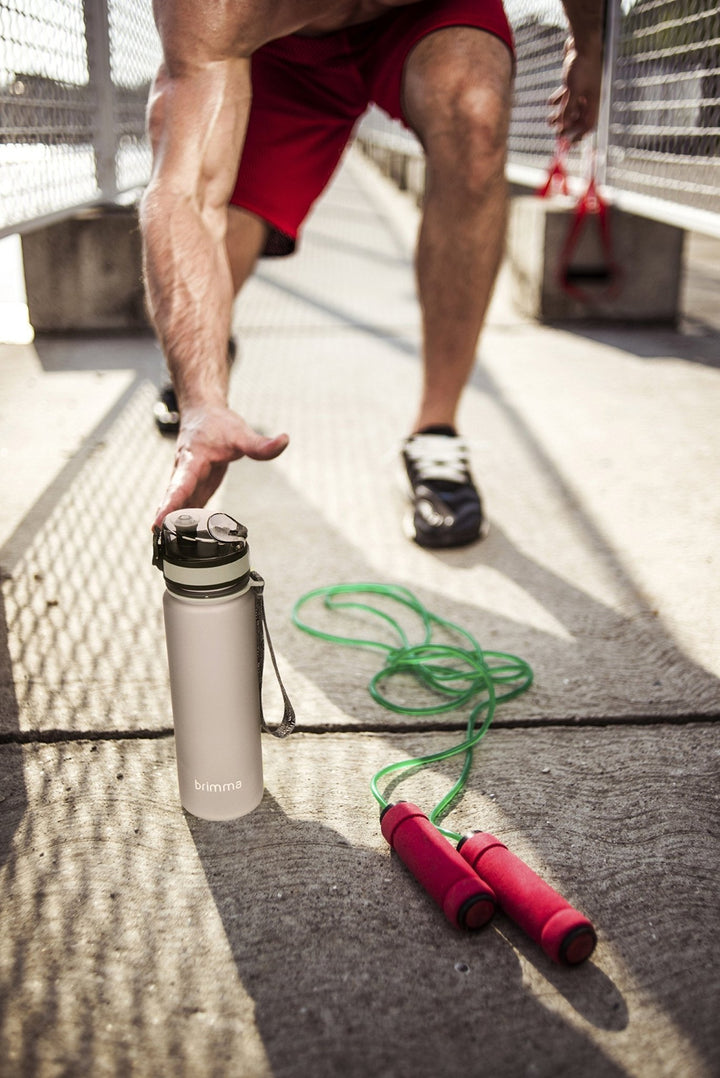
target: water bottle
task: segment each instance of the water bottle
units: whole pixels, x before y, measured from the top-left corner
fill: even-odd
[[[180,798],[183,807],[194,816],[209,820],[227,820],[243,816],[257,807],[263,797],[261,674],[258,643],[262,641],[256,586],[262,579],[251,573],[247,529],[227,514],[200,509],[185,509],[168,514],[155,534],[154,563],[163,571],[166,587],[163,603]]]

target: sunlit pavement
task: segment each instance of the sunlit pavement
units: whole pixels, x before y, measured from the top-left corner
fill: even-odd
[[[172,463],[173,445],[152,426],[152,402],[164,370],[151,338],[48,339],[0,347],[0,446],[4,507],[0,530],[4,627],[0,662],[2,1075],[50,1075],[437,1076],[713,1075],[718,1072],[717,815],[720,594],[716,541],[720,522],[720,352],[701,249],[686,287],[692,303],[682,332],[622,327],[568,331],[523,321],[512,310],[503,273],[460,418],[492,524],[483,544],[439,554],[420,549],[403,535],[404,500],[394,474],[420,386],[419,323],[411,270],[417,210],[353,153],[307,225],[299,256],[264,262],[236,308],[235,326],[241,349],[232,384],[232,402],[258,429],[291,434],[289,449],[273,463],[238,462],[213,502],[248,525],[254,565],[264,575],[270,629],[299,726],[289,742],[264,738],[266,798],[254,814],[226,825],[195,820],[179,808],[161,613],[162,577],[151,565],[150,523]],[[289,621],[293,602],[312,587],[361,581],[404,584],[432,611],[461,625],[487,649],[519,654],[533,666],[531,691],[503,706],[477,753],[467,790],[445,820],[456,831],[491,830],[594,921],[600,942],[590,962],[572,970],[555,965],[502,914],[476,935],[455,930],[390,851],[381,835],[369,778],[386,763],[444,749],[462,739],[466,713],[410,719],[377,706],[366,689],[383,655],[320,642],[300,633]],[[414,773],[387,794],[431,808],[458,777],[451,761]],[[279,719],[281,698],[268,677],[266,712]]]

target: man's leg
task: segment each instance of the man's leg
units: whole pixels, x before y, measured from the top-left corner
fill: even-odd
[[[423,390],[411,437],[405,442],[404,457],[414,506],[409,534],[421,545],[431,547],[459,546],[483,537],[488,528],[480,496],[470,474],[467,445],[456,434],[457,407],[473,367],[477,344],[503,250],[506,215],[505,153],[511,99],[512,61],[508,47],[497,37],[478,28],[455,26],[436,30],[421,40],[410,53],[405,67],[403,89],[405,116],[424,146],[426,157],[426,193],[416,256],[417,285],[423,320]]]
[[[251,275],[264,248],[268,232],[268,226],[261,218],[237,206],[231,205],[228,208],[228,218],[226,238],[226,247],[236,296]]]
[[[425,148],[427,174],[423,218],[418,243],[416,269],[424,329],[424,389],[414,429],[419,430],[431,424],[454,424],[459,399],[474,365],[476,347],[503,250],[506,216],[505,153],[511,101],[512,60],[507,46],[495,36],[472,27],[453,27],[436,31],[422,40],[409,55],[404,76],[404,102],[406,117]]]
[[[268,233],[268,226],[263,220],[239,207],[230,204],[228,211],[226,246],[236,296],[252,273],[258,258],[263,251]],[[154,409],[155,422],[161,433],[174,436],[178,433],[180,419],[175,391],[172,383],[168,383],[160,389]],[[228,327],[228,363],[231,365],[235,358],[236,348],[234,340],[230,336],[230,327]]]

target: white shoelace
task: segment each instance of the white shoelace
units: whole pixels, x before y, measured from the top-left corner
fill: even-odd
[[[405,446],[405,452],[417,469],[421,480],[437,480],[463,483],[467,481],[468,473],[468,449],[466,444],[461,438],[432,434],[419,434],[412,437]]]

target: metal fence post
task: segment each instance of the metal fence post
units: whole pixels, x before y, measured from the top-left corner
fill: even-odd
[[[613,97],[613,86],[615,77],[621,15],[621,0],[605,0],[605,14],[602,82],[597,131],[596,177],[599,184],[606,185],[607,181]]]
[[[83,11],[85,23],[90,96],[95,104],[95,119],[93,140],[97,183],[104,200],[113,201],[118,193],[116,170],[116,142],[114,96],[110,57],[110,30],[108,12],[108,0],[83,0]]]

